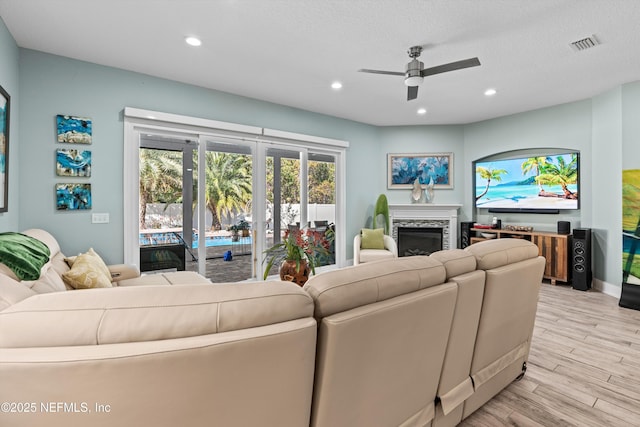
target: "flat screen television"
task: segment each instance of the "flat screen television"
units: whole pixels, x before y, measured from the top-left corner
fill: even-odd
[[[579,173],[580,169],[578,152],[549,152],[520,155],[514,157],[489,160],[478,160],[473,163],[474,175],[474,207],[483,208],[496,213],[558,213],[562,210],[579,210]]]

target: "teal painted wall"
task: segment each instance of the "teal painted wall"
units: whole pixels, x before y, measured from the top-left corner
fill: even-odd
[[[618,87],[593,98],[593,125],[592,129],[593,139],[593,163],[592,186],[593,202],[591,211],[592,219],[590,226],[592,230],[592,251],[595,277],[614,285],[620,287],[622,278],[622,177],[621,173],[623,154],[627,156],[622,145],[622,88]]]
[[[472,161],[500,152],[541,147],[576,149],[581,151],[581,211],[559,215],[500,215],[504,223],[530,224],[540,230],[554,230],[558,220],[570,220],[573,227],[595,228],[596,278],[617,285],[620,279],[619,216],[620,173],[598,173],[603,158],[610,170],[620,170],[623,159],[638,158],[640,127],[640,82],[628,84],[591,99],[466,125],[434,126],[377,127],[139,74],[18,48],[4,26],[0,24],[0,78],[13,97],[10,212],[0,216],[2,230],[42,227],[52,231],[59,239],[65,252],[72,254],[93,246],[111,262],[122,261],[122,206],[123,108],[127,106],[264,127],[346,140],[351,144],[347,154],[347,255],[352,253],[351,238],[360,228],[369,224],[373,205],[379,193],[386,193],[390,203],[408,203],[408,191],[387,189],[386,154],[403,152],[454,152],[454,189],[436,191],[436,203],[462,203],[461,219],[486,222],[491,215],[476,216],[471,203]],[[56,114],[72,114],[92,117],[94,122],[93,171],[94,212],[110,212],[111,224],[91,224],[90,213],[55,212],[54,184],[65,180],[55,177],[54,151],[62,145],[55,142],[54,119]]]
[[[434,203],[439,204],[451,203],[457,204],[462,202],[464,195],[464,178],[463,174],[464,168],[464,126],[449,125],[447,126],[410,126],[384,127],[380,128],[380,155],[378,161],[380,170],[386,172],[382,174],[384,180],[381,184],[386,191],[389,204],[406,204],[411,203],[411,190],[401,189],[387,189],[387,153],[430,153],[449,152],[453,153],[453,189],[438,189],[435,194]]]
[[[57,237],[65,253],[74,254],[92,246],[111,263],[121,262],[123,257],[123,201],[122,197],[123,125],[123,109],[127,106],[295,132],[349,141],[347,183],[347,196],[348,235],[352,237],[361,227],[359,219],[365,216],[368,203],[375,203],[362,195],[363,191],[380,192],[378,188],[372,189],[360,176],[362,168],[354,165],[372,164],[378,160],[378,135],[375,127],[327,116],[126,71],[24,49],[20,53],[20,82],[25,120],[20,122],[22,153],[29,153],[20,157],[20,192],[30,195],[20,199],[20,229],[39,227],[48,229]],[[93,162],[92,177],[87,180],[66,180],[55,176],[54,151],[64,145],[55,141],[54,119],[57,114],[70,114],[93,118],[93,144],[86,147],[92,151]],[[76,181],[92,183],[93,212],[109,212],[110,224],[91,224],[91,212],[59,212],[55,210],[54,183]],[[346,254],[353,253],[350,242]]]
[[[8,212],[0,214],[0,232],[17,230],[19,225],[19,217],[18,194],[19,190],[18,179],[18,162],[20,150],[19,139],[20,106],[19,85],[19,48],[0,17],[0,84],[11,97],[10,114],[10,124],[8,170],[9,188]]]
[[[621,100],[622,128],[622,147],[624,155],[622,158],[622,169],[640,169],[640,82],[634,82],[622,86]]]
[[[464,171],[465,178],[464,219],[487,223],[493,215],[484,210],[474,212],[472,206],[472,180],[473,174],[471,162],[498,153],[524,149],[549,148],[560,148],[581,151],[581,209],[575,212],[567,211],[557,215],[521,214],[498,214],[503,224],[515,224],[532,225],[538,230],[553,231],[557,229],[557,220],[571,221],[573,228],[588,225],[590,221],[591,197],[591,100],[586,100],[499,118],[466,125],[464,139],[466,167]]]

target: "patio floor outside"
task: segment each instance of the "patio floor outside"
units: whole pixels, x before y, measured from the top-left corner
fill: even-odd
[[[253,257],[250,251],[250,244],[247,252],[239,251],[235,251],[233,247],[225,246],[215,246],[207,247],[206,252],[207,252],[206,271],[205,276],[214,283],[235,282],[245,280],[251,277]],[[185,270],[190,271],[198,271],[198,264],[187,252],[185,266]],[[233,255],[231,261],[224,261],[224,253],[231,249]],[[263,262],[259,256],[256,262]]]
[[[251,237],[240,237],[238,242],[231,242],[231,233],[227,231],[207,232],[205,276],[215,283],[240,282],[252,278],[252,273],[254,262],[256,266],[264,260],[262,254],[252,254],[252,248]],[[145,244],[141,246],[146,248],[161,247],[166,244],[177,245],[185,243],[181,236],[182,232],[177,228],[165,229],[143,230],[140,234],[140,242]],[[185,270],[198,272],[198,247],[184,251]],[[267,247],[271,247],[273,243],[273,235],[268,234],[266,238]],[[231,259],[226,256],[229,251],[231,252]],[[271,274],[277,273],[277,270],[272,270]],[[152,274],[153,270],[145,273]],[[321,229],[326,230],[326,225]]]

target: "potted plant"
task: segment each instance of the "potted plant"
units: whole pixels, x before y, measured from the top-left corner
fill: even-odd
[[[236,242],[239,241],[240,234],[243,237],[249,237],[249,231],[250,227],[249,223],[245,220],[241,220],[236,224],[232,225],[227,228],[228,231],[231,231],[232,235],[232,242]]]
[[[249,235],[250,225],[245,219],[239,221],[236,225],[237,228],[242,236],[243,237],[248,237]]]
[[[238,242],[239,240],[240,235],[240,231],[236,224],[230,226],[226,229],[229,231],[231,231],[231,238],[232,242]]]
[[[264,280],[268,277],[270,271],[274,264],[280,264],[280,276],[281,280],[292,281],[301,286],[307,281],[310,274],[315,274],[315,268],[318,264],[318,260],[319,256],[328,254],[329,242],[322,234],[308,230],[295,229],[285,231],[283,240],[264,251],[265,257],[263,261],[266,265],[264,273]]]

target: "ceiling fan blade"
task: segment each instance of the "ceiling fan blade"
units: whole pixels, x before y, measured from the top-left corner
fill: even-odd
[[[409,101],[417,98],[418,92],[418,86],[408,86],[407,99],[407,101]]]
[[[376,74],[395,75],[401,76],[405,76],[405,73],[403,72],[384,71],[380,70],[362,69],[361,70],[360,68],[359,72],[371,73]]]
[[[472,67],[478,66],[482,65],[477,57],[476,57],[445,64],[433,67],[424,69],[421,71],[421,75],[424,77],[446,72]]]

